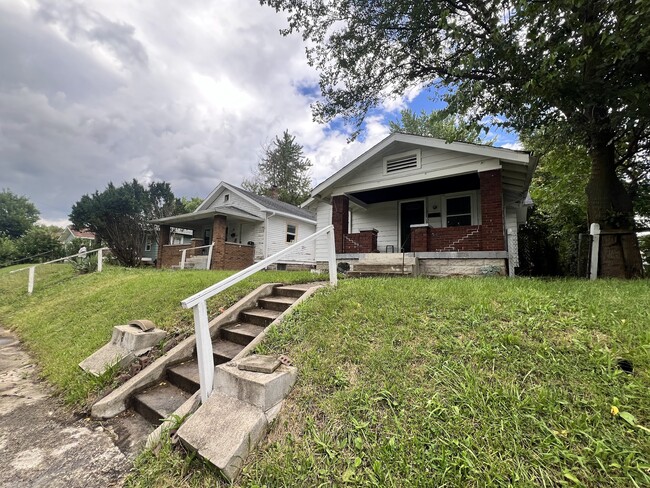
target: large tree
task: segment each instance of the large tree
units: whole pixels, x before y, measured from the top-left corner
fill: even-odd
[[[35,223],[39,217],[39,212],[26,196],[19,196],[5,188],[0,194],[0,235],[14,239],[23,236]]]
[[[650,138],[650,2],[623,0],[551,0],[543,2],[530,0],[395,0],[390,2],[346,0],[260,0],[264,4],[288,11],[289,27],[284,34],[298,30],[309,43],[307,60],[319,69],[323,100],[314,105],[314,114],[319,121],[330,121],[341,114],[358,129],[367,112],[388,95],[400,94],[412,87],[445,86],[443,97],[457,113],[471,113],[477,121],[488,115],[501,117],[501,124],[521,131],[545,127],[561,133],[564,141],[585,146],[591,164],[587,187],[589,222],[597,222],[607,234],[602,238],[601,276],[639,277],[642,267],[635,227],[632,197],[622,182],[630,175],[639,180],[648,178],[648,152]]]
[[[303,154],[303,147],[295,141],[295,137],[285,130],[282,137],[276,136],[274,142],[265,148],[264,153],[259,162],[255,178],[242,182],[242,187],[248,190],[262,195],[271,196],[280,200],[294,205],[298,205],[307,199],[310,193],[310,183],[309,170],[313,164]]]
[[[148,221],[172,215],[176,212],[176,200],[167,182],[154,182],[145,187],[135,179],[129,183],[125,182],[118,188],[111,182],[102,193],[97,191],[91,195],[84,195],[73,207],[70,216],[70,220],[76,228],[87,228],[94,232],[101,240],[106,242],[121,265],[132,267],[140,264],[142,250],[147,236],[155,232],[155,227]]]

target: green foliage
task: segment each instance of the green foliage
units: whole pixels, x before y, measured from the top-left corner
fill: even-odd
[[[495,140],[487,141],[480,136],[483,130],[480,126],[468,122],[459,117],[453,115],[441,110],[427,113],[423,110],[419,115],[409,109],[401,110],[399,122],[390,121],[389,126],[391,132],[399,132],[443,139],[449,142],[465,142],[470,143],[492,145]]]
[[[20,238],[16,242],[17,257],[33,262],[43,262],[63,257],[64,249],[58,238],[60,234],[60,229],[36,225],[29,230]]]
[[[111,182],[101,194],[97,191],[90,196],[85,194],[73,207],[69,218],[76,228],[88,228],[110,247],[117,260],[124,266],[134,267],[140,264],[142,250],[147,236],[155,232],[155,226],[148,221],[176,214],[176,201],[168,182],[152,182],[146,188],[134,179],[131,183],[124,182],[121,187],[115,187]]]
[[[0,236],[0,267],[5,266],[10,263],[17,258],[17,251],[15,241],[9,238],[10,237]]]
[[[650,278],[650,233],[640,237],[639,240],[641,252],[643,259],[645,274],[646,278]]]
[[[193,197],[189,199],[183,196],[178,203],[177,208],[177,213],[182,214],[191,213],[195,211],[199,207],[203,201],[203,199],[199,197]]]
[[[70,263],[75,271],[79,274],[83,274],[92,273],[98,270],[98,258],[97,253],[93,253],[84,257],[79,256],[79,257],[71,259]]]
[[[33,204],[24,196],[19,196],[15,194],[8,189],[5,189],[0,192],[0,236],[12,238],[18,238],[22,236],[32,227],[39,217],[39,212]]]
[[[309,175],[309,170],[313,164],[303,155],[303,147],[295,141],[295,136],[290,135],[289,131],[285,130],[281,138],[277,136],[271,145],[267,146],[258,166],[256,175],[253,179],[243,181],[242,188],[261,195],[276,197],[276,191],[278,200],[295,205],[299,205],[309,197],[311,182]]]

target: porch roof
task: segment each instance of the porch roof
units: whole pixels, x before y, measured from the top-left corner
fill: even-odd
[[[181,227],[184,225],[199,224],[209,220],[216,215],[221,215],[243,221],[248,222],[263,222],[262,218],[243,210],[233,206],[214,208],[164,218],[151,220],[150,222],[155,224],[170,225]]]

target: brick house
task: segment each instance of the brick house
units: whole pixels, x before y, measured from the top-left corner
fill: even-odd
[[[316,222],[312,212],[269,197],[258,195],[222,181],[194,212],[151,221],[160,227],[160,242],[164,244],[158,247],[156,266],[166,268],[179,266],[182,254],[185,249],[187,267],[218,269],[243,269],[301,240],[315,232]],[[303,268],[315,265],[314,244],[309,244],[284,258],[277,265],[279,269]],[[191,235],[191,242],[176,244],[171,241],[173,229],[186,229]],[[207,247],[214,243],[211,253]]]
[[[396,133],[383,140],[316,187],[303,207],[317,213],[317,230],[329,224],[334,224],[337,260],[351,265],[352,269],[366,262],[389,263],[392,255],[404,262],[404,255],[411,259],[414,274],[438,275],[499,273],[512,275],[518,263],[517,228],[526,221],[526,211],[529,204],[528,189],[537,159],[527,152],[466,143],[451,143],[435,138]],[[316,245],[316,258],[319,263],[326,261],[326,243],[319,240]]]

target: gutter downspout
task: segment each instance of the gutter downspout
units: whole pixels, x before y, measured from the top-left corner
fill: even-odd
[[[268,256],[268,234],[269,218],[270,218],[276,215],[276,212],[272,211],[274,212],[265,212],[265,219],[264,240],[264,258],[265,260]]]

